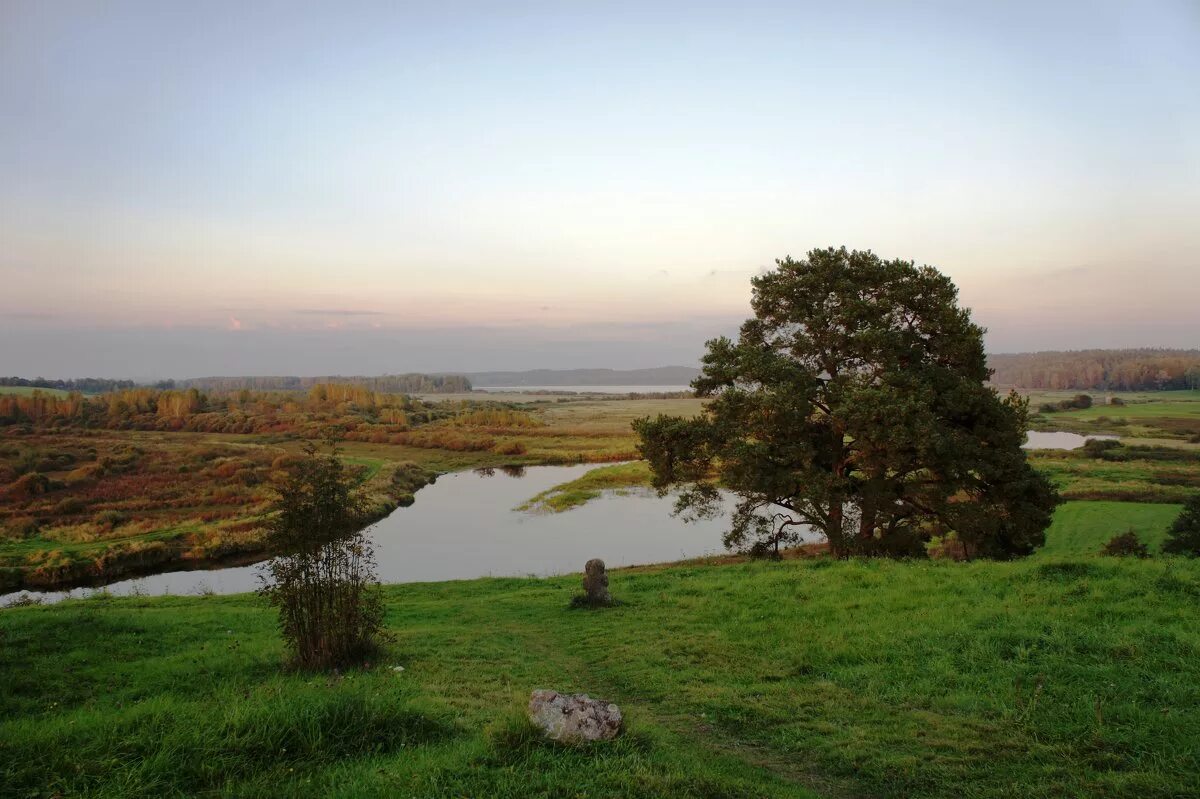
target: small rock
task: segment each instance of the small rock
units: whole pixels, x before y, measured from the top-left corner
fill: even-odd
[[[588,602],[594,604],[609,604],[612,598],[608,589],[609,580],[603,560],[596,558],[588,561],[585,565],[585,576],[583,582],[583,586]]]
[[[622,725],[622,714],[617,705],[601,700],[592,699],[586,694],[563,695],[551,690],[534,690],[531,694],[528,710],[530,720],[545,732],[547,738],[557,741],[577,743],[612,739],[620,732]]]

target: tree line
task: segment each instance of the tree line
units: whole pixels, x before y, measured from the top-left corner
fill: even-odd
[[[1058,351],[988,355],[988,366],[994,371],[991,380],[994,384],[1027,389],[1145,391],[1180,389],[1200,389],[1200,350],[1146,349]]]
[[[0,377],[0,386],[11,387],[23,387],[52,389],[66,391],[77,391],[82,393],[93,394],[125,389],[134,388],[136,384],[131,380],[119,380],[98,378],[58,379],[50,379],[39,377],[30,379],[13,376],[9,377]]]
[[[39,427],[58,427],[240,433],[292,433],[307,437],[333,436],[351,440],[387,441],[413,427],[445,419],[463,425],[463,413],[470,410],[466,404],[428,404],[408,395],[377,392],[365,386],[346,384],[315,384],[306,393],[253,391],[205,392],[196,388],[178,389],[133,388],[90,397],[74,391],[64,396],[35,391],[29,395],[0,395],[0,426],[24,424]]]

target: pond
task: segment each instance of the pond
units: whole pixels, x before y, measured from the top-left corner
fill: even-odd
[[[1112,435],[1094,434],[1084,435],[1068,432],[1058,432],[1028,431],[1024,449],[1047,449],[1070,450],[1081,448],[1089,439],[1110,440],[1118,440],[1118,436]]]
[[[512,467],[447,474],[418,492],[414,505],[396,511],[370,528],[382,583],[397,583],[467,579],[488,576],[540,576],[580,572],[588,558],[600,557],[611,567],[662,562],[725,552],[720,539],[729,524],[727,518],[686,523],[671,515],[673,498],[660,498],[645,489],[609,494],[569,511],[557,514],[520,512],[512,509],[540,492],[580,476],[597,465]],[[106,587],[112,594],[156,594],[239,593],[256,589],[260,566],[241,566],[208,570],[176,571],[116,582]],[[96,588],[39,594],[46,601],[90,595]],[[1,605],[18,594],[0,597]]]

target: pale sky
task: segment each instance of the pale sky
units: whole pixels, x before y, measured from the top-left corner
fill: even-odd
[[[749,278],[784,255],[840,244],[935,265],[954,278],[996,352],[1098,346],[1200,346],[1200,2],[790,3],[141,3],[0,1],[0,375],[159,377],[207,374],[308,374],[694,364],[706,338],[731,332],[748,313]]]

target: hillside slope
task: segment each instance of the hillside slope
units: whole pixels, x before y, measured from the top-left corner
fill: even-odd
[[[104,599],[0,610],[0,793],[7,796],[216,794],[248,796],[703,796],[1162,797],[1186,795],[1200,780],[1200,562],[1127,560],[1049,553],[1016,563],[934,563],[797,561],[655,567],[614,572],[611,588],[625,605],[600,612],[567,609],[578,578],[496,579],[387,587],[388,624],[396,637],[384,659],[366,671],[331,677],[284,673],[272,613],[253,596]],[[588,692],[621,704],[629,732],[615,743],[582,750],[540,744],[520,720],[528,692],[539,687]],[[1052,532],[1091,552],[1121,520],[1118,506],[1101,527],[1086,513],[1067,514]]]

